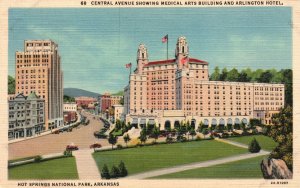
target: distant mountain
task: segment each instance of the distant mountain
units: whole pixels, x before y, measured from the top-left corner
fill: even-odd
[[[70,96],[71,97],[75,97],[84,96],[97,98],[97,97],[101,95],[97,93],[96,93],[81,89],[75,88],[64,88],[64,95]]]

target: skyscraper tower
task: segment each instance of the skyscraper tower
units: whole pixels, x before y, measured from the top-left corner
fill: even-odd
[[[24,52],[17,51],[15,55],[16,63],[15,61],[16,71],[16,94],[22,93],[26,96],[33,92],[34,92],[42,98],[45,99],[45,128],[46,130],[55,128],[63,125],[63,74],[61,70],[61,59],[58,50],[58,45],[50,40],[24,40]]]

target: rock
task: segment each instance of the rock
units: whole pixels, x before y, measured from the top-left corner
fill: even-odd
[[[285,162],[282,160],[280,159],[266,158],[262,160],[261,164],[261,168],[263,175],[264,178],[267,179],[292,179],[293,174],[288,168]]]

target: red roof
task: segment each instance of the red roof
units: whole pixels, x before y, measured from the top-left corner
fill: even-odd
[[[207,64],[205,65],[209,64],[205,61],[193,58],[189,58],[189,62],[198,63],[203,64]]]
[[[176,59],[168,59],[170,60],[165,60],[157,61],[149,62],[149,63],[145,65],[145,67],[148,66],[156,65],[161,64],[166,64],[175,63],[176,61]]]
[[[175,63],[176,61],[176,59],[168,59],[170,60],[166,60],[156,61],[150,62],[144,66],[144,67],[156,65],[167,64]],[[208,63],[205,61],[193,58],[188,58],[188,62],[194,63],[205,64],[207,65]]]

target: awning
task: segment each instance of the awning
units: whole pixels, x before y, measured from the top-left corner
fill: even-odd
[[[146,119],[141,119],[140,122],[140,124],[146,124]]]
[[[138,124],[138,119],[137,118],[133,118],[132,124]]]
[[[155,123],[154,119],[149,119],[149,123],[150,125],[154,125]]]

